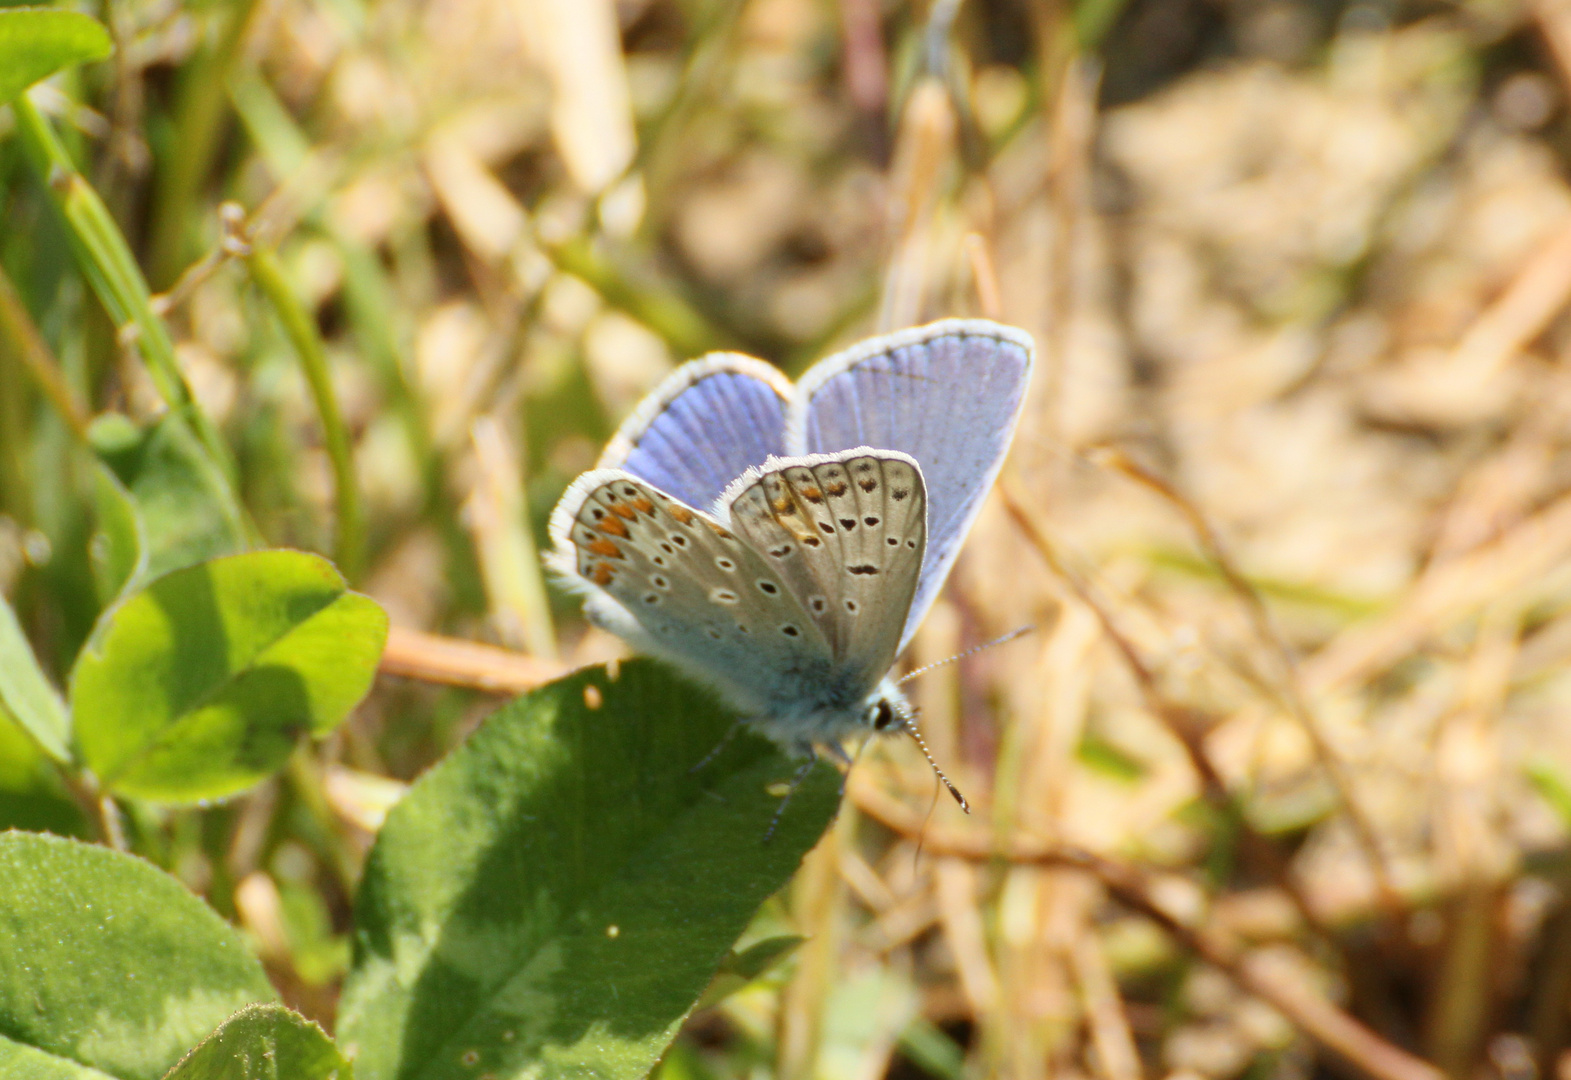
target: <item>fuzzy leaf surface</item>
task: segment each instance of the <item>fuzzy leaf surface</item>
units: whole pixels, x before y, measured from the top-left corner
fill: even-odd
[[[768,843],[764,839],[780,801],[776,787],[799,767],[767,741],[744,732],[701,769],[693,770],[725,737],[737,718],[710,695],[650,660],[624,663],[615,682],[601,667],[575,673],[515,701],[495,714],[458,750],[418,781],[391,813],[369,858],[357,906],[356,959],[341,1002],[339,1041],[354,1054],[359,1080],[457,1080],[478,1075],[637,1079],[647,1074],[762,901],[783,885],[828,825],[837,804],[840,774],[822,763],[805,778]]]
[[[268,1003],[248,1006],[232,1016],[170,1071],[165,1080],[350,1080],[351,1069],[329,1037],[316,1024],[281,1005]]]
[[[142,860],[98,846],[44,835],[10,832],[0,837],[0,1076],[93,1077],[82,1066],[122,1080],[157,1080],[194,1044],[242,1006],[275,998],[261,965],[230,926],[173,878]]]

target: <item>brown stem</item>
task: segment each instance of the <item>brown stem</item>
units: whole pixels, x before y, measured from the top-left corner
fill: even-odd
[[[1374,827],[1356,799],[1353,782],[1340,755],[1329,742],[1305,695],[1295,654],[1281,634],[1258,590],[1239,570],[1207,517],[1194,503],[1163,479],[1117,450],[1105,449],[1096,456],[1100,461],[1159,495],[1182,515],[1198,539],[1201,549],[1216,567],[1231,590],[1243,602],[1257,637],[1270,649],[1278,666],[1279,702],[1307,736],[1316,755],[1338,795],[1372,875],[1381,906],[1388,920],[1400,917],[1404,905]]]
[[[379,669],[383,673],[417,680],[464,687],[495,693],[514,694],[532,689],[571,670],[570,665],[484,644],[429,634],[395,626],[390,631]]]
[[[1020,836],[1001,845],[979,830],[926,825],[923,815],[886,794],[864,773],[850,777],[850,794],[858,809],[904,837],[921,838],[924,849],[932,855],[1078,869],[1093,875],[1118,901],[1155,922],[1187,949],[1228,976],[1240,987],[1275,1008],[1314,1041],[1365,1076],[1380,1080],[1444,1080],[1444,1074],[1432,1065],[1389,1042],[1307,986],[1262,950],[1246,950],[1214,927],[1192,926],[1162,906],[1145,875],[1136,868],[1069,845],[1051,844]]]
[[[1072,593],[1096,615],[1104,632],[1121,654],[1135,678],[1146,708],[1167,726],[1183,747],[1209,801],[1229,814],[1238,824],[1243,840],[1256,855],[1264,860],[1273,880],[1285,892],[1306,924],[1328,940],[1334,940],[1295,880],[1286,861],[1273,842],[1255,831],[1203,748],[1202,740],[1207,726],[1202,715],[1195,710],[1166,698],[1157,685],[1156,675],[1119,626],[1107,604],[1088,583],[1066,565],[1055,544],[1036,521],[1014,479],[1005,476],[998,485],[1006,508],[1055,574],[1063,580]]]

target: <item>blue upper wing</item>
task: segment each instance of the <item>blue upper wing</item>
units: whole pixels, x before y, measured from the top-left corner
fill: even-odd
[[[730,483],[751,466],[763,464],[768,457],[784,453],[784,421],[791,385],[776,369],[761,361],[737,354],[715,354],[679,367],[629,415],[607,446],[596,468],[620,468],[697,508],[711,508]]]
[[[936,597],[1008,451],[1029,379],[1034,348],[1031,338],[1022,331],[984,320],[949,320],[869,340],[819,363],[801,380],[786,421],[787,454],[826,453],[862,446],[905,452],[920,464],[928,496],[928,537],[922,574],[901,635],[903,649]]]

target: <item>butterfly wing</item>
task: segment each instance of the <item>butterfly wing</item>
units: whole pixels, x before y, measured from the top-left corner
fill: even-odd
[[[866,694],[893,664],[923,563],[926,523],[926,497],[921,468],[906,454],[862,447],[835,454],[776,459],[736,480],[721,502],[731,526],[752,548],[762,552],[818,626],[844,679]]]
[[[927,494],[927,542],[923,570],[901,634],[900,647],[907,643],[941,589],[965,536],[1001,466],[1015,429],[1032,367],[1033,343],[1024,332],[983,320],[949,320],[874,339],[818,363],[801,381],[787,416],[786,446],[791,454],[828,453],[863,445],[905,452],[919,463]]]
[[[766,560],[716,520],[624,470],[595,470],[577,478],[552,513],[553,567],[590,598],[586,609],[592,619],[644,651],[669,660],[717,688],[738,708],[759,717],[779,712],[782,702],[798,702],[804,685],[829,681],[830,650],[818,627]]]
[[[621,468],[694,507],[709,508],[732,481],[746,469],[784,451],[784,418],[792,386],[775,368],[761,361],[738,354],[715,354],[679,367],[629,415],[607,446],[596,468]]]

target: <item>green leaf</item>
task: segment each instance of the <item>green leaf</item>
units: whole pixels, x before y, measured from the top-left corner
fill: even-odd
[[[0,595],[0,706],[13,717],[44,751],[57,761],[69,761],[70,722],[64,703],[39,666],[14,611]]]
[[[280,1004],[250,1005],[227,1020],[168,1073],[166,1080],[350,1080],[351,1068],[319,1026]]]
[[[103,1072],[21,1043],[15,1042],[0,1034],[0,1075],[10,1080],[116,1080]]]
[[[235,504],[230,485],[190,427],[177,413],[170,412],[145,429],[139,429],[126,417],[110,413],[95,420],[89,435],[95,450],[133,500],[142,529],[140,549],[133,559],[124,549],[115,560],[122,566],[129,560],[141,581],[212,558],[242,551],[251,545],[243,511]],[[99,492],[100,529],[107,528],[102,486]],[[128,542],[123,521],[113,526],[122,534],[116,542],[123,546]],[[123,514],[109,508],[108,517],[119,518]]]
[[[639,1079],[647,1074],[762,901],[782,886],[831,820],[838,801],[839,774],[826,764],[808,773],[770,841],[764,839],[781,800],[768,789],[792,776],[798,766],[764,739],[744,732],[702,769],[693,768],[724,739],[737,718],[711,697],[650,660],[624,663],[615,682],[601,669],[579,671],[501,709],[461,748],[419,780],[389,815],[368,860],[357,905],[356,959],[341,1000],[340,1041],[354,1050],[360,1080],[467,1080],[485,1074]]]
[[[0,707],[0,831],[12,828],[52,832],[62,835],[87,835],[86,821],[79,806],[71,797],[53,764],[5,711]],[[10,1075],[0,1069],[0,1076]]]
[[[29,86],[70,65],[106,58],[112,51],[111,39],[106,29],[90,17],[74,12],[49,8],[13,8],[0,11],[0,105],[9,102]]]
[[[387,635],[387,617],[371,599],[351,592],[330,562],[306,553],[278,550],[230,556],[164,575],[105,614],[73,671],[70,692],[78,745],[103,786],[125,795],[175,803],[220,798],[248,788],[283,765],[300,734],[322,735],[335,728],[368,690]]]
[[[9,1056],[23,1063],[20,1070],[0,1069],[0,1074],[73,1077],[69,1063],[88,1066],[124,1080],[157,1080],[190,1047],[241,1006],[276,997],[261,967],[234,930],[172,878],[142,860],[101,847],[42,835],[14,832],[0,835],[0,1030],[12,1045],[0,1041],[0,1064]],[[52,1057],[61,1068],[46,1069]]]

